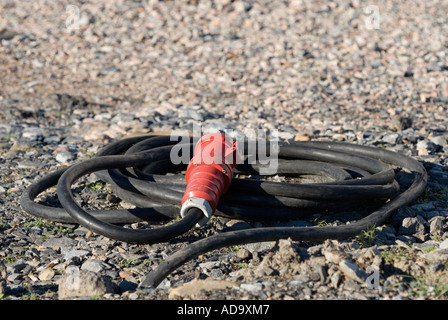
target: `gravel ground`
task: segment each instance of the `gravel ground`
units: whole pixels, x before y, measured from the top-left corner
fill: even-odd
[[[36,1],[0,1],[0,299],[98,299],[119,300],[216,299],[239,300],[366,299],[448,299],[448,134],[447,130],[448,76],[448,2],[444,1],[301,1],[118,1]],[[49,172],[90,157],[103,145],[129,135],[164,132],[191,127],[193,121],[200,121],[204,128],[230,128],[244,133],[251,129],[278,129],[283,140],[330,140],[377,146],[410,155],[422,162],[429,173],[428,188],[418,201],[397,211],[388,223],[351,239],[318,243],[282,241],[239,246],[213,251],[188,263],[172,274],[155,289],[139,289],[138,285],[146,273],[183,245],[215,233],[242,227],[258,227],[245,222],[215,218],[205,227],[196,229],[174,241],[152,245],[131,245],[99,236],[80,226],[36,219],[23,211],[18,202],[23,190],[32,182]],[[109,187],[93,175],[78,182],[78,187],[86,203],[95,208],[131,206],[111,195]],[[358,218],[314,216],[312,222],[326,224]],[[43,199],[54,201],[54,190],[49,190]]]

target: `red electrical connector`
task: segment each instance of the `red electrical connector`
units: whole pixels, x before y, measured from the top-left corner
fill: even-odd
[[[198,222],[199,227],[206,224],[211,217],[217,206],[220,198],[228,189],[232,180],[233,170],[238,161],[237,143],[230,138],[220,133],[211,133],[201,137],[195,147],[193,157],[188,165],[185,178],[187,183],[187,187],[182,200],[181,216],[183,217],[190,208],[194,207],[200,209],[204,214],[204,218]]]

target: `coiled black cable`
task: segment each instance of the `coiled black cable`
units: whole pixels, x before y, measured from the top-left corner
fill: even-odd
[[[367,228],[384,224],[395,210],[416,200],[426,187],[428,173],[419,162],[405,155],[378,148],[344,143],[324,142],[287,142],[279,144],[277,173],[292,179],[305,175],[319,178],[313,183],[279,182],[256,178],[238,178],[238,175],[256,175],[261,166],[247,162],[235,167],[237,176],[233,179],[230,189],[221,199],[215,214],[226,217],[254,221],[302,219],[316,212],[336,212],[350,208],[372,206],[375,210],[358,221],[337,226],[283,227],[264,227],[222,233],[197,241],[178,251],[161,263],[159,267],[143,279],[141,287],[156,286],[168,275],[184,263],[203,253],[222,247],[246,243],[268,241],[290,238],[295,241],[322,241],[326,239],[343,239],[355,236]],[[24,210],[33,215],[55,221],[78,223],[97,233],[117,240],[136,243],[152,243],[166,241],[187,232],[202,218],[202,211],[192,208],[182,219],[156,229],[131,229],[117,225],[141,221],[171,219],[179,215],[181,201],[186,184],[180,172],[186,168],[186,164],[174,165],[170,159],[171,149],[176,145],[187,142],[184,146],[192,155],[194,144],[193,137],[173,139],[169,136],[139,136],[121,140],[106,146],[94,157],[47,175],[30,185],[21,196],[21,204]],[[92,173],[108,183],[119,197],[136,205],[137,209],[88,211],[83,209],[74,198],[70,187],[81,177]],[[63,208],[50,207],[33,201],[39,194],[57,184],[57,196]],[[404,170],[413,177],[410,186],[399,186],[394,170]],[[247,140],[243,149],[247,151]]]

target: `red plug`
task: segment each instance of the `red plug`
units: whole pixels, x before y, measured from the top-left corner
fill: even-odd
[[[194,207],[200,209],[204,214],[204,218],[198,222],[199,227],[206,224],[211,217],[217,206],[220,198],[228,189],[232,180],[233,170],[239,160],[237,150],[237,143],[223,134],[219,133],[211,133],[201,137],[195,147],[193,157],[188,165],[185,178],[187,183],[187,187],[182,200],[181,216],[183,217],[190,208]]]

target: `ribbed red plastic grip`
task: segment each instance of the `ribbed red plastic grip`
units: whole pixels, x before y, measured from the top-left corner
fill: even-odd
[[[182,204],[190,198],[199,198],[208,201],[214,213],[221,195],[227,191],[232,180],[233,170],[237,163],[238,156],[237,149],[237,143],[230,138],[220,133],[211,133],[201,137],[195,147],[194,154],[187,168],[185,179],[187,183],[187,187],[182,200]]]

